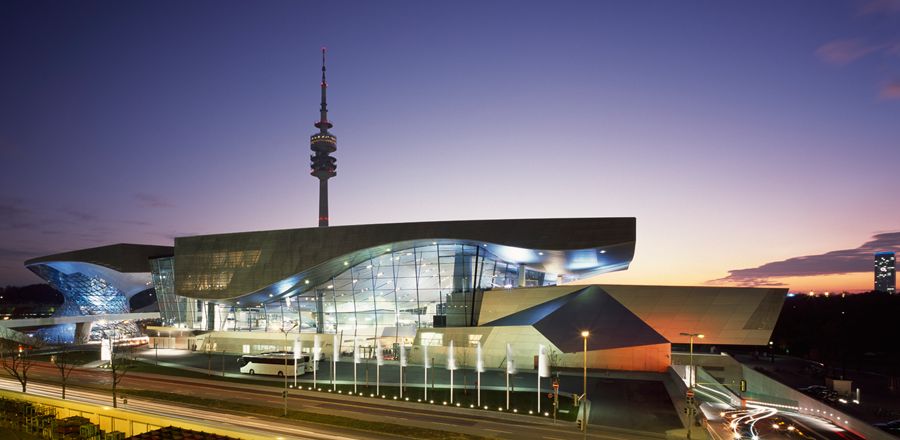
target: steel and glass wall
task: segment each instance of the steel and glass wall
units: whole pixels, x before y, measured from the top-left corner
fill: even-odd
[[[413,336],[417,328],[477,325],[481,294],[486,290],[518,287],[521,282],[528,287],[555,284],[555,275],[525,269],[524,279],[519,276],[524,267],[503,261],[480,246],[456,244],[434,244],[405,249],[396,249],[352,265],[321,284],[303,286],[285,298],[256,304],[216,305],[210,315],[215,329],[237,331],[277,331],[333,333],[362,336]],[[164,317],[177,315],[180,303],[176,300],[174,306],[165,305],[164,293],[159,293],[160,309]],[[200,328],[196,323],[185,323],[187,327]]]
[[[198,305],[198,301],[176,295],[174,284],[174,257],[150,259],[152,280],[156,293],[162,325],[167,326],[194,328],[202,328],[202,318],[198,318],[202,313],[203,308],[202,303]]]
[[[49,265],[40,264],[30,268],[64,296],[64,303],[58,310],[55,316],[72,316],[129,313],[129,299],[115,286],[103,277],[79,272],[65,273]]]

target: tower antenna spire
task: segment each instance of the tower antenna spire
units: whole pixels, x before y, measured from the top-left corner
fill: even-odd
[[[322,54],[322,68],[321,91],[320,121],[323,126],[328,123],[327,116],[327,99],[326,95],[327,91],[326,70],[326,54],[327,50],[324,46],[321,48]],[[326,129],[319,127],[324,133]]]
[[[336,158],[330,154],[336,152],[336,137],[328,131],[334,126],[328,119],[326,93],[327,89],[326,74],[326,48],[322,46],[322,68],[320,118],[314,125],[320,131],[310,137],[310,148],[313,153],[310,157],[311,175],[319,179],[319,212],[318,223],[321,228],[329,226],[328,203],[328,179],[336,175]]]

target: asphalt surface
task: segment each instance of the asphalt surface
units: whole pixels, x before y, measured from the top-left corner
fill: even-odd
[[[664,434],[670,430],[683,428],[679,418],[662,381],[668,379],[663,375],[643,375],[651,379],[605,377],[592,373],[588,378],[588,395],[592,404],[590,423],[596,425]],[[222,371],[230,375],[239,375],[245,379],[283,383],[283,378],[240,374],[237,355],[210,354],[180,350],[173,355],[173,351],[162,351],[159,360],[165,364],[175,364],[207,371],[214,375],[221,375]],[[474,391],[476,376],[473,371],[460,369],[454,373],[455,394],[467,405]],[[441,367],[428,369],[429,392],[433,400],[437,394],[445,400],[450,381],[449,371]],[[572,394],[581,394],[583,385],[582,372],[564,372],[559,377],[561,399],[571,401]],[[424,373],[420,366],[404,367],[404,381],[410,397],[423,398]],[[358,389],[373,392],[376,374],[375,361],[360,363],[357,367]],[[534,391],[537,395],[537,379],[533,371],[522,371],[510,377],[511,389],[515,391]],[[506,376],[504,370],[489,370],[481,375],[482,390],[506,390]],[[388,363],[380,369],[381,385],[400,385],[400,371],[396,363]],[[331,384],[331,362],[320,362],[316,386],[326,388]],[[353,362],[338,362],[338,383],[353,383]],[[298,383],[307,386],[312,385],[312,372],[298,376]],[[537,409],[529,394],[526,402],[520,402],[521,411]],[[542,396],[552,392],[551,379],[545,378],[542,382]],[[152,361],[157,357],[152,349],[141,353],[143,360]],[[542,401],[542,410],[550,409],[550,399]],[[293,385],[292,374],[287,381]]]
[[[571,422],[553,424],[552,420],[528,416],[496,413],[485,411],[425,405],[309,391],[291,390],[288,404],[290,409],[324,413],[360,419],[412,425],[426,428],[465,433],[500,439],[540,439],[553,440],[573,438],[582,435]],[[142,389],[184,394],[203,398],[222,399],[256,405],[279,407],[283,405],[280,389],[202,379],[193,379],[129,372],[119,386],[123,389]],[[288,428],[305,430],[298,438],[315,438],[310,433],[350,438],[391,438],[383,434],[372,435],[339,428],[282,421],[260,421],[258,417],[229,414],[220,411],[200,416],[203,420],[219,420],[223,423],[255,429],[269,429],[284,435],[294,436]],[[73,371],[70,382],[79,386],[78,393],[87,393],[82,397],[96,403],[109,405],[110,373],[104,370],[81,369]],[[639,440],[661,438],[658,434],[646,433],[592,426],[587,438],[614,440],[634,439]],[[29,387],[32,392],[58,393],[58,386],[44,383],[56,380],[58,373],[51,366],[35,366],[31,371],[32,382]],[[179,408],[180,413],[196,417],[198,409],[137,398],[129,398],[128,409],[153,409],[152,405],[165,405],[165,409],[157,408],[163,413]],[[17,383],[5,379],[3,384],[14,389]],[[70,389],[67,394],[76,398],[75,390]],[[101,391],[87,390],[83,387],[95,387]]]

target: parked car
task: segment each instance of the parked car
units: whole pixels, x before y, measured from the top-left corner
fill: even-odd
[[[797,390],[809,394],[817,395],[823,392],[830,391],[827,387],[820,385],[810,385],[812,386],[802,387]]]

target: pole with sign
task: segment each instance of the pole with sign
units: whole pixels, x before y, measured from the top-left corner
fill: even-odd
[[[557,414],[559,398],[559,384],[558,377],[553,378],[552,384],[554,392],[553,408],[554,420],[554,424],[557,419]]]

